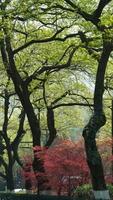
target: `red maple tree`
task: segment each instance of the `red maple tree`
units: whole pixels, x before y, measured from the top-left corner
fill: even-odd
[[[80,141],[73,142],[70,140],[59,140],[58,144],[54,145],[49,148],[41,147],[36,146],[34,150],[35,150],[35,155],[37,159],[41,159],[42,160],[44,164],[45,172],[42,174],[37,174],[37,176],[45,177],[46,176],[49,181],[45,184],[49,184],[50,188],[54,191],[59,195],[64,194],[70,196],[77,186],[84,185],[82,184],[90,183],[90,175],[86,160],[83,140],[78,140]],[[109,183],[113,183],[112,167],[113,157],[111,153],[112,144],[112,140],[108,138],[109,139],[105,139],[98,141],[97,141],[100,153],[102,157],[105,174],[106,181]],[[34,175],[32,170],[31,169],[32,172],[26,172],[24,173],[24,177],[26,180],[33,179]],[[32,185],[33,188],[36,188],[36,185]],[[27,162],[28,164],[28,160],[27,158]],[[35,184],[35,180],[34,183],[32,184]]]
[[[52,147],[47,150],[45,156],[45,160],[44,164],[47,176],[48,176],[49,182],[53,190],[54,190],[60,195],[62,192],[63,194],[65,193],[70,196],[73,189],[80,185],[84,184],[89,182],[89,172],[84,152],[84,146],[82,140],[75,142],[73,142],[69,140],[64,140],[59,144]]]
[[[49,181],[45,184],[49,184],[51,189],[54,190],[57,194],[61,195],[62,194],[71,195],[73,189],[80,185],[84,184],[89,182],[89,172],[85,157],[84,150],[84,146],[82,140],[75,142],[73,142],[69,140],[60,140],[58,144],[51,147],[49,149],[44,147],[40,147],[36,146],[34,150],[35,150],[35,155],[37,159],[40,159],[44,161],[44,165],[45,171],[41,176],[44,177],[46,176]],[[25,182],[33,179],[34,175],[32,169],[29,170],[25,170],[23,174],[25,179]],[[28,157],[27,159],[27,166],[31,166],[29,162],[28,164]],[[37,186],[32,185],[32,188],[35,188]],[[40,173],[36,175],[40,177]]]

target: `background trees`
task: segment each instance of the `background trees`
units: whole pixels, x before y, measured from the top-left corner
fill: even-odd
[[[50,2],[42,1],[38,2],[34,1],[15,1],[1,1],[0,7],[1,9],[1,32],[0,36],[1,56],[1,67],[7,77],[11,81],[17,95],[26,114],[30,130],[33,143],[33,146],[42,145],[43,125],[48,130],[46,140],[43,144],[49,146],[51,145],[56,136],[60,132],[59,117],[61,117],[63,122],[70,123],[70,128],[75,122],[75,117],[69,120],[70,115],[67,106],[88,106],[92,109],[94,106],[93,115],[83,130],[83,134],[85,141],[86,151],[88,163],[91,171],[93,188],[96,196],[96,191],[105,190],[106,194],[106,186],[104,178],[103,169],[100,156],[97,150],[96,141],[95,141],[97,133],[102,126],[104,126],[106,119],[103,109],[103,93],[106,88],[110,93],[112,90],[112,20],[112,1],[104,1],[100,0],[99,2],[94,1],[90,2],[86,1],[85,2],[81,1],[73,2],[69,0]],[[41,170],[44,170],[42,164],[34,158],[33,168],[36,173]],[[74,107],[79,115],[80,117],[81,109]],[[76,113],[72,112],[72,115],[79,117]],[[108,97],[108,93],[106,92],[104,97]],[[90,99],[94,97],[94,102]],[[39,180],[38,181],[38,187],[40,187]]]

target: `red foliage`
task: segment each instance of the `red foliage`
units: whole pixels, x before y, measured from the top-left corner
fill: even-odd
[[[87,165],[85,156],[84,143],[82,140],[75,142],[73,142],[69,140],[61,140],[58,144],[51,147],[49,149],[44,147],[37,147],[37,145],[34,149],[34,152],[37,159],[45,160],[44,161],[45,173],[37,173],[37,177],[40,176],[47,176],[51,188],[59,194],[65,194],[70,195],[73,188],[75,188],[80,185],[91,182],[90,181],[90,177],[89,170]],[[104,139],[106,140],[97,141],[101,157],[102,157],[103,164],[105,175],[106,180],[109,184],[113,182],[112,170],[111,165],[113,161],[113,157],[111,153],[112,145],[112,140],[110,139]],[[30,172],[24,174],[25,179],[28,179],[29,176],[32,180],[34,176],[33,172],[28,171]]]
[[[33,148],[36,158],[39,159],[44,160],[45,173],[37,173],[37,177],[43,176],[47,176],[50,185],[53,190],[60,194],[61,193],[68,193],[68,196],[71,192],[71,190],[79,185],[90,182],[89,181],[89,172],[85,157],[84,150],[84,146],[82,141],[79,141],[75,143],[69,140],[60,140],[58,145],[55,145],[49,148],[50,149],[43,147],[39,147],[37,146]],[[25,162],[29,168],[29,170],[25,170],[23,174],[25,179],[25,181],[30,179],[34,179],[34,174],[31,168],[31,164],[32,160],[27,157],[26,156],[25,161]]]
[[[105,138],[105,139],[97,141],[99,150],[100,152],[100,154],[102,158],[103,165],[104,171],[106,182],[107,183],[113,183],[113,170],[112,172],[113,168],[112,169],[113,165],[113,159],[112,150],[113,142],[112,138]]]
[[[23,160],[23,170],[21,170],[22,177],[24,178],[25,182],[25,189],[30,190],[34,189],[32,190],[34,190],[36,186],[36,179],[34,173],[32,169],[32,157],[29,155],[25,155],[23,158],[24,162]]]
[[[82,141],[79,141],[75,143],[69,140],[64,140],[59,144],[55,146],[48,149],[45,156],[45,164],[44,162],[46,172],[48,176],[49,182],[52,188],[52,189],[57,191],[57,193],[66,193],[69,195],[71,192],[71,190],[79,185],[90,182],[89,181],[89,172],[85,157],[84,150],[84,146]]]

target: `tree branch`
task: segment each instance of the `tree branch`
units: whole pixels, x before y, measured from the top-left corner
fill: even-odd
[[[44,66],[41,68],[36,70],[32,75],[27,78],[25,82],[27,83],[25,84],[28,84],[39,75],[43,73],[48,71],[51,72],[54,70],[58,71],[59,70],[63,69],[68,68],[70,67],[73,56],[75,52],[79,47],[79,46],[75,47],[74,47],[70,53],[67,63],[63,64],[50,65]]]
[[[18,147],[23,136],[25,132],[23,126],[24,126],[25,116],[25,111],[22,109],[20,116],[19,115],[20,120],[18,129],[17,134],[15,138],[11,144],[13,152],[14,152],[14,160],[16,160],[18,164],[22,167],[23,167],[23,165],[20,160],[19,158],[18,151]]]
[[[66,91],[66,92],[56,99],[51,103],[52,107],[55,107],[53,105],[57,103],[59,101],[65,97],[66,97],[67,94],[69,94],[69,91]]]
[[[56,105],[51,108],[55,109],[59,107],[66,106],[81,106],[90,107],[88,106],[93,107],[94,105],[93,104],[81,103],[63,103]]]
[[[59,30],[52,36],[48,38],[42,39],[38,40],[40,39],[34,39],[28,42],[14,50],[13,49],[13,54],[15,54],[30,46],[33,44],[40,43],[45,43],[49,42],[54,41],[57,35],[62,32],[65,28],[64,26],[63,28],[62,28]]]
[[[99,19],[104,8],[111,0],[100,0],[100,1],[97,7],[93,13],[91,14],[89,14],[87,13],[77,6],[76,6],[75,2],[74,4],[71,0],[65,0],[65,2],[73,8],[74,8],[76,12],[82,16],[86,21],[90,21],[91,22],[98,27],[98,22],[101,20]]]
[[[23,128],[25,119],[25,112],[26,111],[22,110],[20,116],[19,115],[20,120],[18,129],[17,134],[11,145],[12,145],[13,150],[16,148],[17,149],[20,142],[23,136],[23,135],[25,132]]]
[[[110,0],[100,0],[96,10],[93,12],[92,16],[95,18],[99,19],[105,6],[112,1]]]
[[[112,44],[108,43],[109,42],[104,41],[103,46],[103,50],[101,56],[100,61],[98,65],[97,73],[96,78],[95,88],[94,95],[94,109],[95,113],[102,113],[103,111],[103,101],[102,101],[104,90],[104,81],[105,73],[107,65],[110,55],[110,54],[113,49]]]

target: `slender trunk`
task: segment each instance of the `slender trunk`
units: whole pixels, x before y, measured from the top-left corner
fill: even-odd
[[[110,54],[112,50],[111,46],[107,43],[104,43],[103,46],[103,50],[98,67],[97,71],[95,87],[94,98],[94,113],[92,117],[90,118],[89,122],[85,127],[83,131],[83,135],[85,143],[86,154],[87,158],[87,162],[91,173],[92,183],[95,199],[101,199],[105,200],[106,199],[110,199],[109,194],[106,188],[106,185],[104,177],[103,167],[100,155],[97,148],[96,141],[96,135],[98,131],[101,127],[105,125],[106,121],[106,119],[105,115],[103,111],[103,100],[104,84],[104,80],[105,72]]]
[[[112,100],[112,109],[111,107],[112,111],[111,109],[112,113],[112,118],[110,119],[112,119],[111,123],[112,129],[112,153],[111,151],[113,157],[113,98]],[[111,166],[112,164],[111,168],[112,180],[112,186],[113,184],[113,159],[112,162]]]
[[[71,179],[69,175],[68,180],[68,196],[71,196]]]
[[[39,158],[37,157],[36,156],[33,162],[33,166],[36,176],[37,182],[38,194],[40,194],[44,191],[50,190],[51,189],[49,185],[48,180],[46,175],[44,166],[44,162],[43,157],[42,159],[39,155]],[[40,154],[43,150],[40,150],[39,153]],[[36,153],[38,153],[37,151]]]
[[[55,126],[54,114],[54,110],[50,107],[47,107],[47,124],[49,132],[49,137],[47,142],[46,145],[47,146],[49,147],[51,145],[55,138],[57,133]]]
[[[35,166],[38,166],[38,172],[40,172],[40,175],[39,173],[37,177],[38,187],[38,193],[40,194],[44,191],[50,190],[51,188],[49,184],[49,182],[45,172],[44,165],[44,160],[40,159],[40,156],[38,159],[37,156],[34,160],[33,165],[34,171],[36,171]],[[47,124],[49,132],[49,137],[45,146],[48,147],[51,145],[56,136],[56,132],[54,118],[54,112],[52,108],[51,107],[47,107]],[[40,152],[39,153],[40,155]]]
[[[35,159],[33,164],[34,170],[35,172],[35,166],[38,166],[38,171],[41,172],[37,177],[38,183],[38,191],[39,195],[42,191],[46,190],[50,190],[52,188],[49,186],[49,182],[45,172],[44,165],[44,160],[41,160],[39,156],[39,160],[38,158]],[[45,146],[49,147],[52,143],[56,136],[56,132],[54,118],[54,112],[52,108],[51,107],[47,107],[47,124],[49,132],[49,137],[47,142]]]
[[[7,190],[11,191],[14,190],[14,183],[13,170],[13,166],[11,165],[9,165],[6,172],[6,176],[7,186]]]
[[[30,163],[26,163],[25,168],[24,166],[25,178],[25,189],[29,191],[32,189],[32,183],[30,174],[31,172],[31,165],[28,164]]]
[[[11,146],[11,145],[8,138],[6,136],[4,137],[7,149],[8,159],[8,164],[6,170],[6,175],[7,185],[7,189],[11,191],[14,189],[14,183],[13,170],[14,160],[12,151]]]
[[[10,142],[10,138],[9,140],[7,132],[8,126],[8,119],[9,121],[8,117],[9,103],[9,95],[7,89],[4,90],[5,94],[4,109],[4,120],[2,130],[2,136],[4,139],[6,147],[8,159],[8,163],[6,167],[5,168],[6,175],[7,185],[7,189],[9,190],[13,190],[14,188],[13,170],[14,159],[13,158],[12,150]]]
[[[60,186],[59,186],[57,194],[59,196],[61,196],[62,189],[62,185]]]
[[[34,171],[36,176],[37,184],[38,194],[40,194],[40,193],[43,189],[43,179],[42,176],[43,178],[44,169],[43,160],[40,159],[40,156],[38,159],[35,155],[35,151],[34,153],[33,168]],[[38,153],[37,150],[36,153]]]

